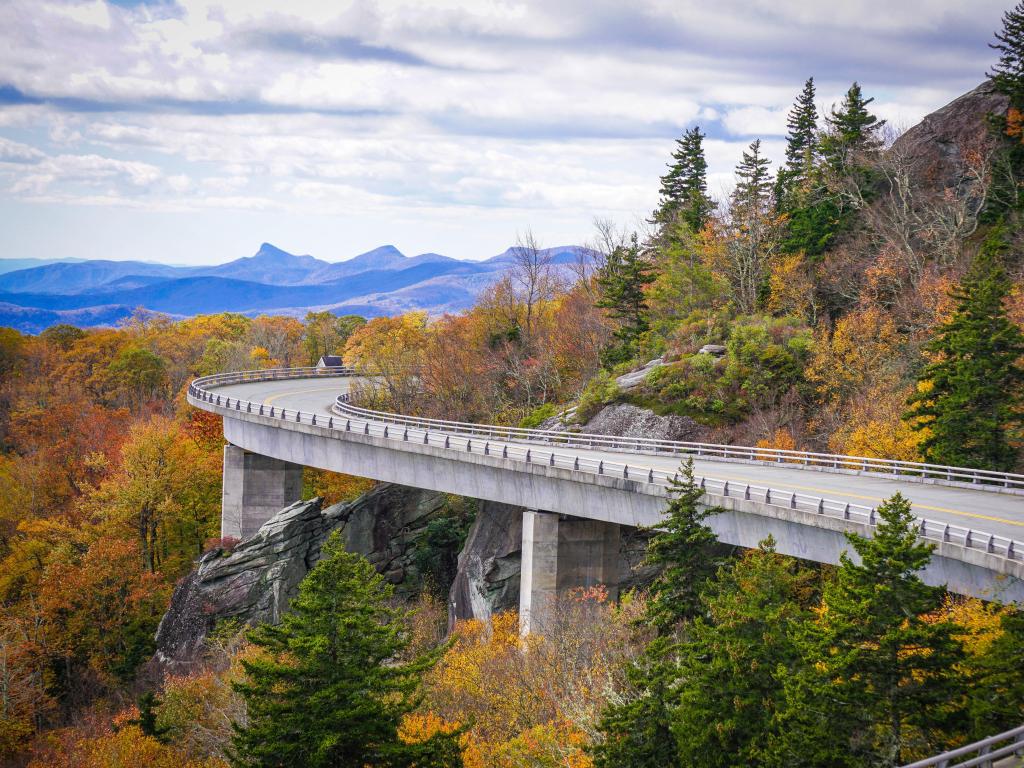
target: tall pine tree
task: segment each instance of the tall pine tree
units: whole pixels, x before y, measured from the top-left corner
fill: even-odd
[[[652,588],[644,620],[655,627],[659,633],[627,671],[634,692],[626,701],[606,707],[598,726],[603,738],[593,750],[596,768],[657,768],[680,764],[671,729],[670,707],[678,672],[679,636],[682,626],[702,612],[701,592],[722,561],[716,536],[704,522],[709,516],[722,512],[721,508],[700,508],[699,503],[704,494],[694,477],[691,459],[681,469],[682,478],[674,481],[671,490],[673,498],[666,512],[667,518],[648,545],[646,563],[661,567],[662,571]]]
[[[1003,14],[1003,29],[995,34],[996,42],[990,46],[999,52],[999,60],[988,74],[989,81],[996,91],[1007,96],[1009,102],[1006,114],[989,114],[990,124],[999,139],[999,154],[993,165],[992,186],[983,218],[992,221],[1011,211],[1019,212],[1024,206],[1024,193],[1019,180],[1024,173],[1024,2],[1019,2],[1013,9]]]
[[[601,293],[596,305],[607,310],[618,323],[612,334],[617,343],[603,354],[605,364],[615,364],[632,359],[638,351],[638,343],[642,335],[649,330],[649,311],[645,291],[646,286],[654,281],[653,265],[642,253],[634,233],[629,245],[615,247],[598,273],[597,280]]]
[[[1007,315],[1006,302],[1012,287],[1002,263],[1010,249],[1004,225],[999,224],[990,231],[978,256],[959,287],[952,294],[956,307],[950,320],[938,328],[935,337],[927,348],[936,358],[921,374],[918,392],[911,400],[912,409],[908,415],[916,429],[926,431],[921,446],[925,459],[938,464],[1008,471],[1015,467],[1024,421],[1024,371],[1018,362],[1024,353],[1024,333]]]
[[[738,765],[751,766],[761,765],[772,721],[781,699],[781,687],[774,674],[779,665],[790,669],[800,660],[793,639],[796,629],[808,618],[813,572],[799,567],[794,559],[777,554],[770,536],[757,550],[748,550],[732,568],[722,568],[704,598],[706,618],[697,618],[689,628],[689,641],[681,647],[677,694],[673,700],[671,728],[676,741],[680,764],[697,768],[731,768]]]
[[[871,113],[868,108],[875,98],[865,98],[858,83],[854,82],[848,90],[839,108],[833,107],[825,119],[829,128],[820,141],[821,153],[836,173],[850,172],[857,164],[860,155],[878,149],[883,142],[879,134],[885,122]]]
[[[233,764],[247,768],[293,766],[312,768],[363,768],[367,766],[462,765],[456,736],[441,734],[422,744],[405,744],[397,737],[401,717],[415,709],[421,676],[436,659],[428,655],[401,664],[394,661],[408,643],[403,625],[403,612],[388,605],[393,591],[362,556],[346,552],[337,532],[323,546],[322,559],[301,583],[298,595],[278,626],[262,625],[250,634],[251,642],[266,652],[266,656],[243,662],[247,678],[235,686],[247,703],[248,723],[235,727]]]
[[[818,152],[818,114],[815,102],[816,94],[813,77],[808,79],[788,115],[787,124],[787,143],[785,153],[785,163],[778,173],[776,183],[776,202],[779,212],[785,212],[796,206],[802,192],[805,196],[814,173]]]
[[[788,768],[896,766],[905,763],[911,754],[936,754],[957,736],[962,687],[957,667],[965,658],[951,622],[925,618],[942,607],[943,589],[924,584],[918,574],[930,562],[933,546],[917,539],[918,524],[907,500],[897,493],[878,507],[879,522],[871,539],[848,533],[847,538],[861,560],[859,564],[843,552],[835,579],[826,585],[818,617],[795,637],[803,661],[794,670],[778,667],[785,698],[776,721],[768,764]]]
[[[736,170],[736,185],[732,194],[733,210],[750,217],[763,217],[770,207],[772,191],[772,182],[769,170],[770,160],[760,154],[761,143],[759,139],[751,143],[748,150],[743,151],[741,161]]]
[[[670,489],[672,499],[666,511],[666,518],[648,545],[645,563],[662,568],[660,574],[651,587],[647,618],[663,635],[671,633],[681,622],[691,620],[702,612],[701,592],[722,563],[721,549],[715,534],[705,523],[708,518],[725,510],[719,507],[703,507],[699,504],[705,493],[693,475],[693,463],[691,459],[681,466],[682,479],[675,478]]]
[[[704,135],[697,125],[684,133],[676,143],[668,173],[661,178],[661,197],[658,210],[654,214],[653,222],[663,226],[669,225],[679,218],[685,222],[694,233],[701,230],[714,208],[714,204],[707,195],[707,166],[703,146]]]

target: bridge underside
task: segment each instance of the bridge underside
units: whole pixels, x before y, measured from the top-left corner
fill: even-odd
[[[224,417],[224,435],[234,447],[282,462],[269,498],[283,497],[279,510],[301,491],[288,481],[287,466],[309,466],[377,480],[510,504],[524,508],[609,524],[650,527],[660,523],[668,500],[663,487],[623,478],[585,474],[543,464],[528,464],[495,456],[468,454],[453,458],[449,451],[435,446],[404,443],[368,435],[350,434],[343,440],[309,424],[292,428],[278,420],[249,416],[246,420]],[[836,564],[842,551],[850,551],[845,530],[870,535],[870,527],[804,511],[763,504],[755,500],[708,495],[709,503],[726,507],[726,512],[707,520],[721,542],[751,548],[771,534],[779,552],[812,561]],[[550,603],[552,590],[565,588],[567,580],[611,582],[610,574],[600,567],[585,570],[558,560],[569,555],[572,524],[561,526],[535,513],[528,527],[524,518],[524,599],[533,603],[523,606],[536,622]],[[1020,573],[999,573],[1007,564],[993,554],[939,543],[922,579],[961,594],[1024,604],[1024,563]],[[246,488],[247,482],[255,482],[257,463],[225,462],[225,486]],[[578,534],[589,541],[588,560],[600,549],[595,541],[618,535],[607,530]],[[254,515],[246,526],[258,525]],[[242,472],[242,480],[227,475]],[[526,558],[533,558],[527,570]]]

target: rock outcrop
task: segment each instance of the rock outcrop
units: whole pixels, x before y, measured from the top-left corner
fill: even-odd
[[[989,133],[987,114],[1006,114],[1008,107],[1008,98],[992,89],[991,84],[985,83],[923,118],[921,122],[909,129],[894,142],[893,151],[904,158],[912,168],[917,182],[938,191],[949,188],[957,188],[964,180],[968,153],[982,152]]]
[[[333,531],[340,531],[349,550],[363,554],[387,580],[395,585],[398,596],[414,596],[423,586],[412,560],[415,546],[430,520],[444,507],[444,494],[393,485],[381,485],[354,501],[323,508],[320,500],[299,502],[281,511],[261,527],[257,534],[231,551],[217,549],[203,555],[193,572],[179,583],[157,633],[157,660],[168,669],[186,668],[202,650],[205,639],[219,621],[233,619],[242,623],[277,622],[303,579],[319,559],[322,545]]]
[[[583,426],[582,431],[587,433],[594,434],[682,441],[697,441],[702,437],[703,427],[691,418],[677,415],[660,416],[649,410],[625,403],[616,403],[605,407]]]

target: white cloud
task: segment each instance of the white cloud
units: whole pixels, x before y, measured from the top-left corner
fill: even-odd
[[[713,4],[690,0],[566,0],[555,4],[532,0],[362,0],[345,5],[309,0],[188,0],[124,8],[101,1],[6,0],[0,12],[0,200],[48,201],[53,218],[65,217],[67,204],[166,212],[259,211],[261,227],[280,228],[299,217],[323,216],[325,228],[373,221],[410,234],[446,227],[476,231],[476,251],[498,252],[526,223],[584,240],[595,213],[629,221],[646,215],[656,202],[658,180],[677,134],[696,121],[706,130],[712,191],[731,189],[732,169],[753,137],[763,137],[767,156],[780,160],[787,110],[808,75],[816,75],[822,106],[838,100],[852,79],[860,79],[880,116],[905,126],[978,82],[992,57],[986,46],[1005,2],[981,0],[968,8],[951,0],[858,0],[837,6],[797,0],[722,0]],[[253,222],[247,220],[237,236],[251,237]],[[55,227],[38,226],[41,244]],[[480,226],[465,227],[466,217],[481,218]]]

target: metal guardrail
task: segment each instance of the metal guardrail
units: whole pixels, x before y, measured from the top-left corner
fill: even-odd
[[[699,455],[687,448],[697,444],[638,440],[477,425],[404,416],[368,410],[351,405],[344,396],[336,399],[334,416],[325,416],[212,393],[207,387],[285,379],[367,375],[350,368],[303,368],[236,372],[200,378],[189,384],[189,398],[222,408],[349,433],[353,432],[404,442],[415,442],[456,451],[474,453],[625,479],[670,488],[679,474],[580,454],[559,453],[549,446],[559,445],[640,454],[665,454],[645,447],[649,442],[679,448],[669,454],[682,456]],[[702,477],[698,484],[707,493],[725,498],[736,497],[778,507],[875,526],[877,508],[745,483]],[[1024,543],[998,535],[918,517],[920,537],[994,554],[1012,561],[1024,561]]]
[[[1024,757],[1024,725],[1019,727],[948,752],[903,766],[905,768],[992,768],[1002,759],[1014,756]]]

